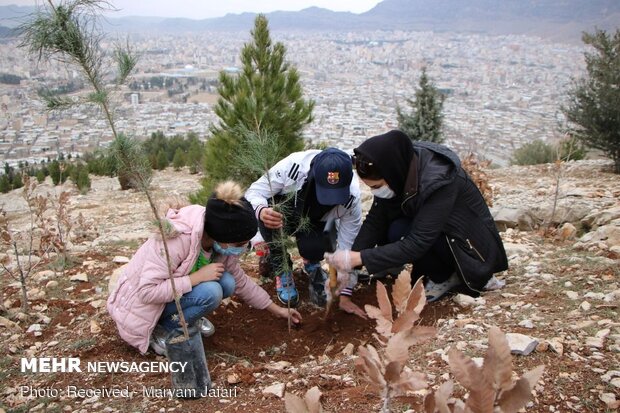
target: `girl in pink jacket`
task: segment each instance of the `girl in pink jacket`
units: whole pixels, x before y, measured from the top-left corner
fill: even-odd
[[[266,309],[277,317],[290,318],[293,323],[300,323],[301,315],[294,309],[288,310],[273,303],[267,292],[252,281],[239,266],[238,255],[246,251],[249,240],[257,233],[257,223],[252,206],[242,195],[241,187],[233,182],[226,182],[219,185],[209,199],[205,207],[194,205],[168,211],[166,218],[170,225],[166,238],[170,256],[177,293],[181,295],[180,300],[185,319],[189,325],[198,323],[204,333],[209,323],[203,316],[218,307],[222,299],[235,293],[251,306],[258,309]],[[165,352],[164,340],[168,333],[180,326],[168,272],[162,240],[153,236],[143,244],[129,262],[119,279],[117,287],[110,295],[107,302],[108,312],[116,323],[121,337],[145,354],[150,344],[159,355]]]

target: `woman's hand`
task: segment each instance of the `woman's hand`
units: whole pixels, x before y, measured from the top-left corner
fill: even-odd
[[[190,274],[190,279],[193,287],[194,286],[202,282],[211,281],[216,281],[220,279],[224,271],[224,267],[223,263],[212,263],[204,266],[194,273]]]
[[[276,211],[269,207],[261,208],[259,215],[259,219],[262,221],[266,228],[271,229],[277,229],[282,227],[283,223],[282,218],[283,218],[282,214]]]
[[[270,312],[277,317],[281,318],[290,319],[293,324],[297,324],[301,323],[302,319],[301,314],[295,309],[291,308],[290,310],[286,308],[279,306],[272,302],[267,309]]]
[[[347,250],[338,250],[333,253],[325,253],[324,256],[325,260],[339,271],[349,271],[358,266],[362,265],[361,256],[360,252]]]

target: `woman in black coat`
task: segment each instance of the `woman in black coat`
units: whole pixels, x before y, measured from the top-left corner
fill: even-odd
[[[354,150],[354,160],[357,173],[374,195],[373,203],[350,251],[342,250],[326,255],[327,261],[342,271],[362,265],[372,274],[408,263],[413,263],[412,281],[423,275],[427,278],[426,290],[430,302],[460,284],[464,284],[466,292],[476,296],[483,289],[494,273],[507,269],[507,259],[503,245],[489,210],[479,190],[463,169],[456,154],[444,146],[427,142],[413,142],[401,131],[395,130],[370,138]]]

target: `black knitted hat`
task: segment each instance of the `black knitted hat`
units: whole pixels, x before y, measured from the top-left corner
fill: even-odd
[[[223,188],[220,185],[211,196],[207,202],[205,209],[205,217],[204,230],[210,238],[218,242],[235,243],[251,240],[257,232],[258,225],[253,208],[247,199],[242,197],[230,196],[229,188]]]

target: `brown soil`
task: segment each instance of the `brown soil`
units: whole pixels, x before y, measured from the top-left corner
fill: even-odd
[[[116,267],[111,262],[111,256],[128,254],[121,251],[111,251],[109,256],[87,255],[82,260],[95,260],[101,264],[88,271],[78,265],[68,271],[68,276],[80,272],[88,273],[89,283],[70,283],[74,288],[69,291],[59,290],[58,295],[30,303],[32,307],[47,306],[46,313],[52,320],[39,337],[23,333],[17,345],[18,351],[2,369],[0,395],[6,388],[22,385],[62,388],[71,385],[87,388],[128,388],[136,392],[132,399],[103,399],[85,404],[83,398],[30,400],[25,403],[0,406],[22,408],[24,412],[42,402],[51,407],[48,411],[58,411],[70,405],[74,410],[101,411],[107,406],[117,411],[158,411],[163,408],[177,411],[264,412],[284,412],[284,402],[274,396],[262,396],[261,389],[275,382],[287,383],[287,390],[299,394],[316,385],[323,393],[323,406],[327,412],[366,412],[379,410],[381,399],[354,373],[352,361],[339,362],[342,350],[349,342],[356,346],[373,342],[374,323],[343,312],[334,306],[328,318],[324,320],[324,311],[308,304],[306,280],[301,276],[296,279],[302,300],[299,310],[304,318],[302,325],[289,331],[285,320],[275,318],[266,312],[253,309],[233,297],[234,303],[219,307],[209,318],[216,325],[216,334],[203,341],[214,386],[223,389],[237,389],[236,398],[204,398],[196,400],[156,399],[142,395],[143,387],[170,388],[170,375],[165,373],[131,374],[78,373],[26,375],[19,373],[19,360],[27,349],[43,345],[36,355],[51,357],[80,357],[82,364],[91,361],[118,361],[137,362],[166,360],[150,352],[143,356],[118,336],[115,325],[103,307],[96,309],[85,301],[92,297],[95,291],[108,285],[105,277]],[[546,391],[538,395],[532,412],[548,412],[551,405],[564,407],[562,397],[588,394],[590,387],[598,378],[590,367],[550,352],[536,352],[527,357],[514,357],[514,370],[519,374],[540,364],[546,365]],[[446,364],[430,352],[439,348],[435,342],[412,349],[411,359],[417,368],[436,377],[432,384],[444,382],[440,376],[447,371]],[[477,317],[468,310],[459,309],[450,299],[426,305],[421,324],[431,325],[442,319],[453,319],[457,316]],[[561,301],[548,291],[541,290],[533,293],[542,310],[562,318]],[[358,304],[376,304],[375,283],[360,286],[353,298]],[[392,402],[392,411],[419,410],[420,397],[401,397]],[[485,296],[488,308],[506,301],[497,293],[489,293]],[[279,361],[289,361],[292,367],[279,372],[268,369],[269,365]],[[3,300],[18,295],[18,290],[11,287],[3,290]],[[101,328],[101,333],[91,334],[90,320],[96,320]],[[600,405],[595,399],[584,411],[591,412],[599,411]],[[243,264],[251,276],[257,272],[252,261]],[[354,378],[352,385],[347,385],[336,377],[347,375]],[[275,298],[274,283],[267,283],[262,286]],[[530,333],[510,322],[510,332]],[[577,374],[578,379],[559,378],[561,373]],[[229,384],[228,378],[232,373],[237,376],[236,384]],[[451,345],[458,339],[467,340],[466,336],[449,340],[442,346]],[[44,346],[51,341],[59,341],[57,345],[49,349]],[[302,367],[319,362],[318,370]],[[616,277],[606,269],[601,272],[601,276]],[[321,360],[326,358],[333,361],[321,366]],[[392,279],[382,280],[391,289]],[[579,354],[588,356],[586,349]],[[20,306],[18,301],[12,307]]]

